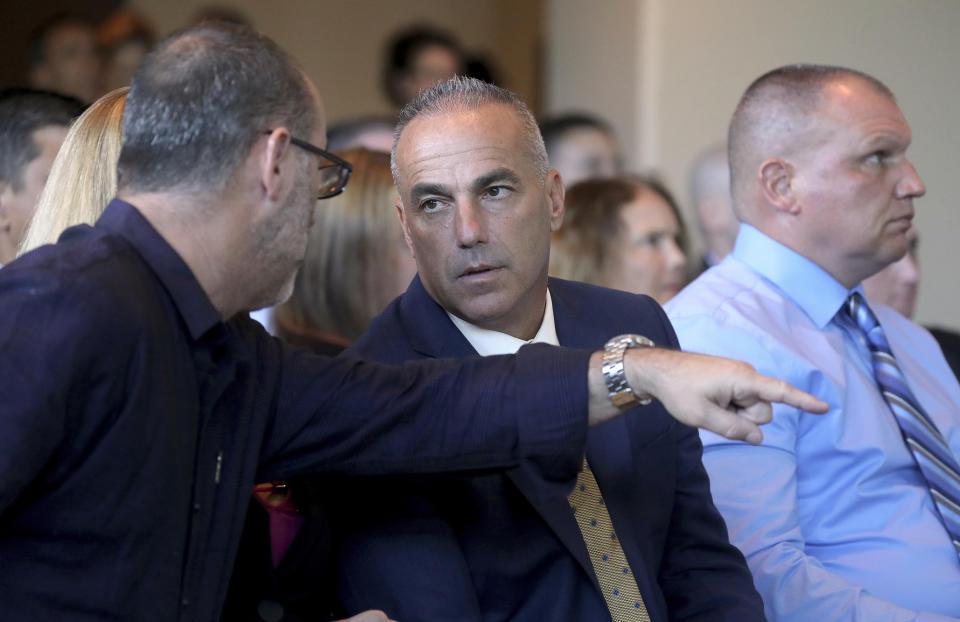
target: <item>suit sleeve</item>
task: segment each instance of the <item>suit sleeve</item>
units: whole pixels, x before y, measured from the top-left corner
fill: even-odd
[[[263,454],[261,477],[269,479],[307,473],[334,473],[366,475],[482,470],[513,466],[522,458],[535,458],[548,478],[573,477],[578,470],[586,434],[587,376],[590,352],[542,346],[526,346],[515,356],[449,360],[411,361],[395,367],[342,356],[332,360],[297,351],[286,356],[279,394]]]

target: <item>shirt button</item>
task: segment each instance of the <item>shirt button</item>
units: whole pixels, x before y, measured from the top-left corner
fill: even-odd
[[[193,506],[193,509],[194,513],[198,513],[200,511],[200,507],[201,507],[199,503],[195,503]]]
[[[189,606],[190,602],[188,598],[183,598],[181,602],[181,606],[182,608],[186,608]]]

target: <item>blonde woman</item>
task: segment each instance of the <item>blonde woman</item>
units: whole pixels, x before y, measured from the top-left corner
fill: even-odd
[[[404,291],[416,272],[416,265],[405,244],[394,204],[396,196],[387,154],[357,148],[336,153],[354,166],[349,184],[343,193],[317,204],[305,257],[290,298],[275,308],[272,319],[273,333],[289,343],[332,356],[340,352],[365,330],[372,319],[384,309],[391,300]],[[330,499],[330,481],[305,476],[282,482],[261,483],[254,488],[255,503],[249,509],[244,535],[221,620],[245,619],[265,599],[282,603],[288,619],[326,619],[324,607],[334,598],[327,588],[335,584],[336,570],[329,562],[336,537],[325,508]],[[349,621],[376,620],[376,613],[367,612]]]
[[[276,334],[294,344],[309,346],[324,353],[335,354],[364,332],[372,319],[384,309],[391,300],[403,292],[416,272],[416,264],[405,244],[395,208],[396,192],[390,170],[389,155],[362,149],[350,149],[337,154],[354,165],[349,186],[342,194],[325,201],[317,208],[304,263],[297,276],[293,294],[289,300],[276,308],[274,319]]]
[[[19,255],[45,244],[55,243],[60,234],[68,227],[79,224],[93,224],[117,191],[117,163],[122,142],[122,115],[129,87],[122,87],[103,96],[88,108],[72,125],[56,158],[20,247]]]

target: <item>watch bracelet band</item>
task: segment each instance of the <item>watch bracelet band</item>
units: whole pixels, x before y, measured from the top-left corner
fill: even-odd
[[[624,367],[624,357],[627,350],[634,347],[651,347],[655,345],[653,341],[643,336],[634,334],[623,334],[612,338],[605,344],[602,356],[602,372],[611,402],[621,411],[649,404],[653,398],[648,394],[637,395],[627,380]]]

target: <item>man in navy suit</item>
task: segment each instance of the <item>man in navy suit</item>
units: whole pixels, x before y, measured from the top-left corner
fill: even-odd
[[[726,528],[711,499],[697,432],[677,421],[657,401],[589,430],[586,454],[626,561],[615,571],[635,580],[640,596],[624,615],[603,586],[608,585],[574,515],[570,481],[547,482],[534,478],[524,465],[504,473],[424,480],[394,479],[378,487],[346,485],[343,500],[339,593],[348,613],[376,606],[399,620],[582,620],[763,620],[762,604],[741,554],[729,544]],[[361,356],[393,363],[426,358],[456,358],[513,352],[528,342],[544,342],[594,350],[620,333],[638,333],[667,348],[678,348],[675,335],[661,308],[650,298],[547,277],[550,237],[563,219],[563,185],[556,170],[548,170],[542,140],[529,109],[510,92],[476,81],[456,78],[426,91],[402,112],[392,159],[399,195],[397,206],[407,241],[417,260],[418,276],[350,349]]]

